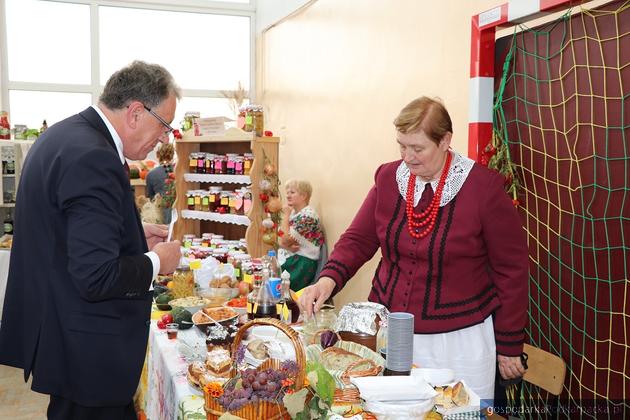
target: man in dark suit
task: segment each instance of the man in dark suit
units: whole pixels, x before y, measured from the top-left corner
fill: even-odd
[[[48,419],[84,419],[95,420],[136,419],[132,399],[138,383],[145,356],[150,320],[152,279],[159,273],[169,273],[175,269],[181,256],[179,241],[164,242],[165,231],[154,225],[142,225],[136,208],[126,169],[125,157],[134,160],[143,159],[160,142],[167,142],[180,92],[172,77],[163,67],[136,61],[112,75],[105,87],[97,106],[93,106],[50,127],[34,144],[25,161],[17,196],[14,236],[4,308],[0,330],[0,363],[24,369],[25,380],[33,374],[32,390],[49,395]]]

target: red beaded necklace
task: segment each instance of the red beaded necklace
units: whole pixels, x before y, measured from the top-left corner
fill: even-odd
[[[417,239],[421,239],[433,230],[437,214],[440,204],[443,190],[452,159],[451,153],[447,151],[447,156],[445,164],[438,183],[436,191],[430,204],[422,213],[418,214],[414,213],[413,209],[414,205],[414,195],[416,175],[410,173],[406,197],[406,210],[408,225],[408,230],[411,236]],[[420,228],[426,225],[425,229],[419,232],[417,228]]]

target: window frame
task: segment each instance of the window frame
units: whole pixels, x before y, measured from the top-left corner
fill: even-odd
[[[256,0],[249,0],[249,4],[203,0],[180,0],[175,4],[168,0],[39,0],[61,3],[83,4],[90,6],[90,44],[91,84],[67,84],[12,81],[8,79],[8,64],[6,10],[5,0],[0,0],[0,109],[11,113],[9,98],[9,91],[13,90],[58,92],[69,93],[89,93],[92,98],[92,104],[96,104],[104,86],[100,84],[99,13],[100,6],[196,13],[239,16],[250,18],[250,55],[249,84],[250,88],[247,92],[250,102],[254,102],[256,77],[255,78],[256,24]],[[225,98],[221,90],[187,89],[182,87],[182,97]]]

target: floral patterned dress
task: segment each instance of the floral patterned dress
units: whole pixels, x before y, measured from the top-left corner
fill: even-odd
[[[320,249],[324,240],[324,236],[318,216],[315,210],[311,206],[307,206],[298,212],[292,212],[289,221],[289,230],[288,235],[295,239],[300,246],[299,250],[295,253],[281,248],[279,252],[279,260],[282,270],[288,271],[291,275],[291,289],[297,291],[311,284],[314,279],[316,273],[318,260],[320,256]]]

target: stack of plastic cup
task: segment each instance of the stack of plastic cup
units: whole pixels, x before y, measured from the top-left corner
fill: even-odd
[[[414,314],[399,312],[394,312],[389,314],[388,319],[387,344],[386,373],[390,375],[408,375],[411,371],[413,356]]]

